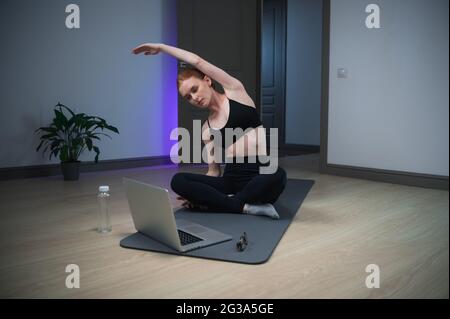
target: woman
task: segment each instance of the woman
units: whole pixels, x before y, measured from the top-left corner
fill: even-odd
[[[202,138],[206,145],[208,157],[208,171],[206,175],[180,172],[174,175],[171,181],[171,187],[180,197],[184,201],[183,206],[191,208],[200,208],[217,211],[267,216],[276,219],[280,218],[273,205],[286,186],[286,173],[280,166],[274,174],[260,174],[259,167],[264,165],[260,159],[266,155],[265,133],[262,129],[261,122],[252,99],[247,93],[242,83],[219,68],[211,64],[195,54],[172,46],[158,43],[145,43],[133,49],[134,54],[154,55],[163,52],[171,55],[189,64],[195,68],[182,70],[178,76],[177,84],[180,95],[189,101],[192,105],[209,111],[209,115],[202,127]],[[221,177],[221,167],[214,155],[214,142],[211,137],[213,130],[222,132],[222,147],[227,158],[243,157],[244,163],[226,163],[223,175]],[[240,127],[246,133],[230,145],[225,144],[225,128],[235,129]],[[214,89],[212,79],[221,84],[224,90],[224,95]],[[255,163],[247,159],[252,156],[257,159]]]

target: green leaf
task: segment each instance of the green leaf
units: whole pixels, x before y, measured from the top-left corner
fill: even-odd
[[[85,116],[81,114],[79,114],[74,121],[74,124],[76,128],[80,131],[83,129],[85,129],[88,123],[88,122]]]
[[[65,130],[67,127],[68,121],[67,119],[61,111],[55,109],[54,111],[55,113],[55,117],[53,121],[53,122],[58,129]]]
[[[92,140],[90,138],[86,138],[85,141],[89,151],[91,151],[93,146],[92,144]]]
[[[95,135],[99,133],[95,133],[93,134],[89,132],[88,132],[87,136],[92,139],[96,139],[99,140],[101,139],[97,136]]]
[[[109,137],[111,139],[112,139],[111,136],[107,135],[109,134],[103,133],[96,133],[94,134],[103,135]]]
[[[52,138],[57,137],[57,134],[55,133],[50,133],[52,134],[47,134],[40,137],[40,139],[44,139],[43,140]]]
[[[67,145],[64,145],[61,150],[60,157],[61,162],[67,162],[69,159],[69,149]]]
[[[53,153],[54,157],[58,157],[57,156],[59,152],[59,149],[54,150],[52,153],[51,151],[50,158],[51,160],[51,156]]]
[[[119,134],[119,132],[117,128],[113,126],[107,125],[106,128],[118,134]]]
[[[41,140],[41,141],[37,148],[36,147],[36,152],[39,151],[39,150],[43,144],[44,143],[48,141],[45,140]]]
[[[72,116],[75,116],[75,113],[68,107],[60,103],[59,104],[58,102],[57,107],[61,108],[60,109],[62,113],[62,109],[61,109],[62,107],[66,109]]]
[[[99,162],[98,161],[98,159],[100,152],[99,148],[97,146],[93,146],[93,150],[94,150],[96,154],[95,159],[95,163]]]
[[[36,130],[35,131],[35,132],[42,131],[46,132],[53,133],[57,131],[56,128],[52,127],[41,127]]]
[[[43,152],[43,156],[45,154],[47,150],[50,146],[50,144],[46,144],[44,149]]]

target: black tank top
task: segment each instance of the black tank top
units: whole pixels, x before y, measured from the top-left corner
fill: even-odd
[[[226,149],[231,145],[235,143],[243,134],[238,134],[236,132],[232,142],[227,145],[225,143],[225,128],[233,129],[240,128],[245,132],[248,128],[255,128],[262,125],[257,109],[240,103],[236,101],[229,99],[229,116],[227,122],[225,126],[219,130],[221,134],[222,140],[222,148]],[[211,128],[208,118],[207,120],[208,125],[213,132],[218,130]],[[211,138],[213,139],[213,135]]]

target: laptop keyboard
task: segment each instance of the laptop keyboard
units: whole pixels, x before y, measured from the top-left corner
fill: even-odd
[[[185,232],[178,229],[178,233],[180,240],[182,246],[190,244],[204,240],[195,236]]]

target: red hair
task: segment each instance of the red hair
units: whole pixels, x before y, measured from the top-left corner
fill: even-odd
[[[183,81],[188,79],[192,77],[199,78],[197,79],[203,80],[203,79],[205,75],[204,73],[195,68],[184,68],[178,73],[177,82],[177,88],[179,89],[180,86]],[[215,85],[212,81],[212,86],[215,90]]]

